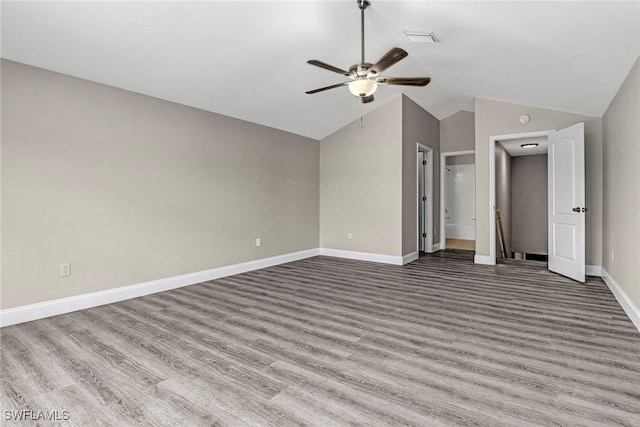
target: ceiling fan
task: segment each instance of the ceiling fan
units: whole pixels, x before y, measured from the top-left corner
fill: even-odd
[[[309,60],[308,63],[345,76],[352,80],[305,92],[307,94],[313,94],[327,90],[344,86],[348,86],[351,93],[361,99],[362,103],[368,103],[374,101],[374,94],[379,84],[393,85],[419,86],[423,87],[429,84],[431,79],[428,77],[389,77],[379,76],[379,74],[409,55],[406,51],[397,47],[393,48],[389,51],[375,64],[365,62],[364,23],[364,12],[370,4],[370,0],[357,0],[358,7],[361,12],[361,59],[360,63],[352,65],[347,71],[318,60]]]

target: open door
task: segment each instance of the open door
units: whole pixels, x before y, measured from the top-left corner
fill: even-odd
[[[433,232],[433,151],[424,152],[423,167],[423,182],[424,194],[422,198],[423,208],[424,214],[422,220],[423,235],[424,242],[423,240],[424,251],[428,253],[433,253],[433,241],[434,237]]]
[[[584,148],[584,123],[578,123],[567,128],[553,132],[548,135],[548,242],[549,246],[548,269],[580,282],[585,282],[585,215],[587,210],[585,206],[585,171]]]
[[[427,147],[419,145],[417,160],[418,200],[418,250],[429,253],[433,252],[433,238],[434,240],[433,229],[433,152],[430,148],[426,152]]]
[[[426,156],[424,152],[420,151],[419,150],[418,155],[418,204],[419,208],[418,229],[419,236],[418,237],[420,251],[426,252],[426,244],[425,209],[426,202],[425,173],[425,166],[423,162],[426,160]]]

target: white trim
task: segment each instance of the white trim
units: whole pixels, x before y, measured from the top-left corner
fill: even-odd
[[[425,213],[425,217],[424,219],[426,223],[425,228],[428,232],[424,244],[425,249],[432,246],[435,238],[433,234],[433,226],[434,208],[433,191],[434,173],[435,169],[434,160],[434,150],[430,147],[418,142],[416,144],[416,160],[420,152],[426,153],[427,167],[427,172],[425,190],[427,200],[431,201],[431,207],[430,211]],[[417,217],[416,222],[416,228],[415,233],[418,238],[416,250],[419,252],[420,248],[420,242],[421,236],[419,236],[420,223],[420,186],[418,182],[420,175],[418,168],[421,167],[416,163],[416,213]]]
[[[6,309],[0,311],[0,326],[7,326],[71,312],[143,296],[203,282],[294,261],[319,255],[319,248],[306,250],[225,266],[202,271],[161,279],[90,293]]]
[[[319,255],[333,257],[367,261],[374,262],[398,265],[403,265],[403,256],[396,256],[380,254],[361,252],[334,249],[324,248],[319,248]]]
[[[586,265],[585,268],[585,275],[588,276],[602,277],[602,267],[597,265]]]
[[[441,243],[435,243],[432,248],[432,252],[435,252],[443,249]]]
[[[545,137],[556,130],[542,130],[544,131],[529,132],[501,135],[494,135],[489,137],[489,213],[488,217],[489,223],[489,256],[492,260],[491,264],[496,264],[496,245],[495,202],[496,198],[495,185],[495,143],[502,140],[510,140],[526,138]],[[478,174],[478,170],[476,167],[476,187],[480,181]],[[476,231],[476,239],[478,234]],[[477,222],[476,229],[477,231]]]
[[[475,254],[477,255],[474,255],[474,263],[476,264],[491,265],[495,265],[496,263],[495,258],[491,258],[490,256],[479,255]]]
[[[602,267],[602,278],[607,285],[618,302],[636,328],[640,331],[640,308],[639,310],[620,286],[606,270]]]
[[[416,251],[405,255],[403,255],[402,260],[402,265],[404,265],[414,261],[418,259],[419,257],[419,251]]]
[[[441,152],[440,159],[440,225],[440,249],[446,249],[446,235],[445,212],[445,180],[446,158],[448,157],[464,155],[475,154],[475,150],[461,150],[463,151]]]

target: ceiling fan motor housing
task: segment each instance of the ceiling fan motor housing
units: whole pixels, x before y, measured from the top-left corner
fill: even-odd
[[[370,63],[364,63],[362,64],[355,64],[350,67],[348,71],[349,71],[350,77],[356,79],[358,78],[367,76],[369,68],[370,68],[374,65]]]

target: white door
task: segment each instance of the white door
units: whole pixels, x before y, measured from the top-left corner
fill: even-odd
[[[549,270],[571,278],[580,282],[585,282],[585,217],[586,213],[585,200],[584,132],[584,123],[578,123],[567,128],[550,133],[548,137],[549,144],[548,149],[548,216]]]
[[[418,193],[419,201],[418,199],[419,213],[419,221],[418,219],[419,228],[418,232],[419,248],[420,251],[426,251],[425,248],[426,247],[425,242],[426,240],[424,223],[425,225],[425,205],[424,200],[426,196],[424,181],[424,175],[425,168],[422,162],[426,159],[425,152],[418,152]]]
[[[433,232],[431,231],[433,227],[433,151],[419,151],[417,156],[418,162],[417,168],[418,172],[418,230],[419,250],[429,253],[433,252]]]
[[[422,200],[424,213],[423,220],[424,251],[428,253],[433,253],[433,241],[434,237],[433,230],[433,151],[424,152],[423,167],[423,181],[424,195]]]

